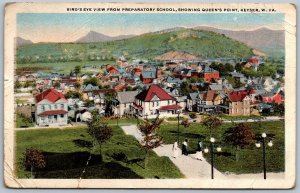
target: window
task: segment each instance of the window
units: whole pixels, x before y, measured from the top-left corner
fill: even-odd
[[[51,105],[48,105],[49,109],[50,111],[51,109]]]
[[[55,103],[54,108],[55,109],[57,109],[57,105]]]
[[[154,102],[152,102],[152,107],[154,107]]]
[[[157,106],[159,106],[159,101],[157,101]]]
[[[168,99],[168,104],[169,106],[170,102]]]
[[[63,118],[64,118],[64,114],[61,114],[60,117]]]
[[[124,105],[125,109],[126,107],[126,102]]]
[[[64,104],[61,104],[61,109],[64,109]]]
[[[43,105],[41,105],[41,110],[44,111],[45,111],[45,106]]]

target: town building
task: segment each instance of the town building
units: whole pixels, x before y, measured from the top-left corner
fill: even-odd
[[[115,117],[116,115],[121,117],[123,116],[132,115],[130,108],[133,104],[135,100],[135,98],[138,93],[138,91],[126,91],[122,92],[117,92],[117,94],[116,98],[113,102],[114,106],[113,109]]]
[[[135,115],[136,115],[141,118],[155,118],[159,112],[159,117],[170,117],[175,116],[177,115],[177,111],[181,111],[182,107],[178,105],[176,99],[170,95],[163,89],[159,86],[155,84],[152,84],[148,89],[144,90],[138,94],[135,98],[134,102],[131,109]]]
[[[67,125],[68,121],[68,102],[66,98],[65,98],[63,94],[54,89],[48,89],[40,94],[39,94],[35,97],[36,103],[36,109],[35,116],[36,124],[39,126],[56,126]]]
[[[213,69],[213,68],[208,67],[210,66],[205,66],[205,67],[200,74],[200,78],[202,78],[206,81],[211,82],[211,81],[219,79],[220,76],[218,71]]]

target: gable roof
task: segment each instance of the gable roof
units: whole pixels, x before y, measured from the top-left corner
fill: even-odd
[[[247,95],[248,97],[249,92],[246,90],[242,90],[244,91],[234,91],[230,93],[229,93],[228,97],[231,102],[241,102]]]
[[[120,103],[130,103],[134,102],[134,100],[136,96],[138,93],[138,91],[127,91],[123,92],[118,92],[117,95],[117,99],[118,99]]]
[[[223,90],[223,88],[222,84],[210,84],[209,87],[210,89],[215,91],[219,91]]]
[[[159,86],[154,84],[155,85],[151,85],[147,90],[144,90],[137,95],[136,98],[140,100],[148,102],[152,100],[154,96],[156,96],[161,100],[174,100],[176,99],[171,96],[163,89]]]
[[[59,92],[54,89],[49,89],[45,90],[45,91],[41,93],[36,96],[36,103],[38,103],[43,100],[46,99],[51,102],[55,102],[61,99],[65,99],[66,100],[63,94]]]

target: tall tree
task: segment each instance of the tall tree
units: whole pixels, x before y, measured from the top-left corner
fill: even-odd
[[[211,115],[207,117],[202,120],[202,124],[209,130],[210,136],[212,135],[212,130],[215,129],[216,129],[222,125],[223,121],[219,118],[215,116]]]
[[[101,158],[102,160],[102,144],[106,141],[112,137],[112,128],[107,125],[106,123],[100,122],[99,117],[98,117],[96,112],[93,112],[92,116],[92,120],[88,123],[87,133],[94,139],[94,147],[96,141],[99,145],[100,152]]]
[[[92,77],[90,78],[85,80],[84,83],[85,85],[92,84],[94,86],[99,86],[100,85],[99,81],[97,77]]]
[[[224,141],[227,143],[232,145],[236,147],[236,162],[238,159],[238,149],[243,147],[252,143],[255,135],[254,134],[251,128],[248,124],[244,123],[240,123],[236,125],[227,129],[223,135]]]
[[[181,94],[181,95],[185,95],[185,96],[189,94],[191,92],[190,85],[187,81],[184,81],[180,86],[179,90]]]
[[[162,138],[156,134],[156,129],[158,129],[160,125],[163,121],[163,119],[159,119],[158,117],[160,116],[157,116],[157,118],[153,120],[145,119],[144,122],[139,124],[138,127],[141,132],[143,136],[143,139],[141,143],[144,148],[146,149],[145,166],[146,168],[147,166],[147,159],[149,151],[150,150],[157,147],[161,145],[162,141]]]
[[[34,177],[33,173],[37,171],[37,169],[44,168],[46,165],[46,161],[44,156],[42,152],[40,150],[30,147],[32,148],[27,148],[24,154],[23,162],[24,166],[26,169],[30,169],[31,173],[31,178],[35,178]]]
[[[76,75],[77,78],[78,76],[78,75],[81,71],[81,66],[77,65],[76,67],[75,65],[74,72]]]
[[[116,94],[114,93],[106,93],[105,96],[105,113],[107,116],[111,116],[113,112],[112,105],[113,107],[113,101],[116,97]]]
[[[235,66],[235,70],[238,72],[241,72],[243,67],[241,63],[237,63]]]

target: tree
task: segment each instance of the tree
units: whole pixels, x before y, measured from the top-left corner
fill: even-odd
[[[85,85],[92,84],[94,86],[99,86],[99,79],[98,81],[97,77],[92,77],[90,78],[85,80],[84,83]]]
[[[15,82],[15,88],[17,89],[21,87],[22,85],[17,79]]]
[[[111,116],[113,111],[112,108],[113,104],[113,100],[116,98],[116,94],[114,93],[106,93],[105,96],[105,114],[109,116]]]
[[[235,70],[238,72],[241,72],[243,67],[241,63],[237,63],[235,66]]]
[[[24,154],[23,163],[26,170],[29,170],[30,168],[31,173],[31,177],[34,178],[33,172],[34,172],[38,169],[43,168],[47,165],[46,164],[45,158],[42,152],[40,150],[30,147],[32,148],[27,148]]]
[[[72,98],[74,99],[82,97],[81,96],[81,94],[79,92],[75,91],[68,91],[65,95],[65,96],[67,99]]]
[[[189,94],[191,91],[190,86],[188,82],[184,81],[180,86],[179,90],[181,94],[181,95],[185,95],[185,96]]]
[[[211,115],[205,118],[204,119],[202,122],[203,125],[208,129],[209,129],[210,135],[211,137],[212,133],[212,129],[216,129],[222,125],[223,121],[219,118],[215,116]]]
[[[70,71],[70,74],[68,75],[73,76],[74,73],[72,68]]]
[[[56,81],[53,85],[54,88],[59,88],[60,87],[60,83]]]
[[[78,75],[81,71],[81,66],[77,65],[76,67],[75,65],[74,72],[76,75],[77,78],[78,76]]]
[[[234,71],[234,67],[230,64],[228,63],[226,63],[224,67],[224,68],[228,75],[229,72],[233,72]]]
[[[92,117],[92,119],[89,123],[88,121],[88,126],[87,131],[90,136],[94,139],[94,147],[96,142],[99,144],[100,154],[102,156],[102,151],[101,147],[103,143],[112,137],[112,128],[110,127],[105,123],[100,122],[99,117],[98,117],[96,112],[93,112]],[[100,158],[102,159],[102,157]]]
[[[224,141],[227,143],[232,145],[236,147],[236,162],[238,159],[238,149],[243,147],[252,143],[255,135],[249,125],[245,123],[240,123],[236,125],[227,129],[223,135]]]
[[[145,119],[143,123],[139,124],[138,127],[143,136],[143,139],[141,143],[144,148],[146,149],[145,166],[146,168],[147,166],[147,158],[149,150],[150,150],[157,147],[161,145],[162,141],[162,138],[155,133],[156,129],[159,128],[160,124],[164,121],[163,120],[158,118],[159,114],[156,119],[153,120]]]
[[[76,82],[74,85],[75,89],[78,89],[76,90],[80,89],[81,86],[80,83]]]

